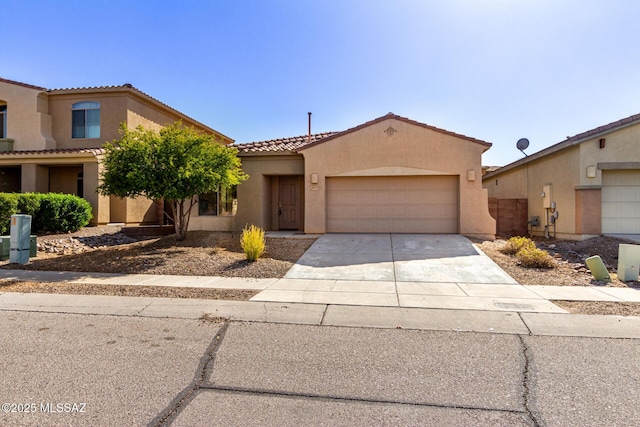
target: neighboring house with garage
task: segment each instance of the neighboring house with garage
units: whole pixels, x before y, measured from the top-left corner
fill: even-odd
[[[640,234],[640,114],[638,114],[579,134],[483,176],[483,185],[492,200],[524,200],[527,204],[523,227],[528,227],[532,234],[579,240],[605,234]]]
[[[352,232],[363,233],[453,233],[492,239],[495,235],[495,221],[489,214],[487,192],[481,186],[481,156],[492,144],[440,129],[389,113],[379,118],[341,132],[333,132],[236,145],[248,179],[226,196],[227,215],[207,215],[207,209],[200,208],[189,224],[191,229],[239,230],[247,224],[254,224],[269,230],[296,230],[307,233]],[[204,204],[209,207],[213,200]]]
[[[129,84],[117,86],[65,89],[50,89],[0,78],[0,192],[55,192],[73,194],[83,197],[91,203],[93,210],[93,224],[103,224],[113,222],[132,224],[157,222],[159,211],[152,201],[144,198],[126,199],[97,195],[96,190],[101,170],[100,160],[104,154],[102,147],[105,142],[119,138],[119,125],[124,122],[130,129],[139,125],[156,130],[167,124],[180,120],[185,124],[212,135],[222,144],[231,144],[233,140],[142,92]]]

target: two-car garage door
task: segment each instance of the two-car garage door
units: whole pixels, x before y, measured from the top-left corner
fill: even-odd
[[[368,177],[332,177],[326,179],[327,189],[327,232],[404,233],[458,233],[459,196],[457,176],[390,176]]]

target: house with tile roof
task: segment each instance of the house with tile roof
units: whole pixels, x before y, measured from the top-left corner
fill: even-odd
[[[145,198],[125,199],[97,195],[96,190],[101,171],[100,159],[104,154],[102,147],[105,142],[119,138],[119,125],[124,123],[131,128],[141,125],[150,129],[158,129],[167,124],[180,120],[187,125],[214,136],[222,144],[232,144],[233,140],[219,132],[193,119],[130,85],[59,89],[49,89],[6,79],[0,78],[0,192],[53,192],[79,195],[89,201],[93,209],[93,224],[120,223],[132,224],[153,223],[162,219],[154,202]]]
[[[390,113],[342,132],[330,132],[235,145],[249,179],[241,184],[230,198],[235,199],[232,214],[213,218],[201,209],[191,218],[190,229],[240,230],[247,224],[255,224],[267,230],[292,230],[307,233],[351,232],[396,233],[455,233],[484,238],[495,238],[495,221],[489,214],[487,192],[481,186],[481,154],[490,148],[490,143],[444,130]]]
[[[640,234],[640,113],[578,134],[531,155],[484,175],[483,185],[491,198],[504,199],[523,199],[527,200],[528,221],[526,225],[532,234],[579,240],[585,239],[603,234]]]

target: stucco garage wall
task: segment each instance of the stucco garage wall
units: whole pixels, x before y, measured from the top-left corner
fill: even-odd
[[[598,167],[599,164],[606,163],[616,163],[623,164],[631,162],[640,162],[640,123],[633,126],[629,126],[583,142],[580,145],[580,185],[602,185],[602,172]],[[590,166],[596,166],[596,178],[588,178],[586,174],[586,169]],[[600,148],[599,138],[604,138],[604,148]]]
[[[526,166],[511,170],[484,182],[483,186],[488,192],[489,197],[494,197],[500,199],[518,199],[527,198],[528,192],[527,170]]]
[[[487,192],[481,188],[481,154],[488,146],[459,137],[393,118],[388,118],[359,129],[302,149],[305,163],[305,233],[326,233],[326,178],[334,176],[397,176],[452,175],[458,176],[460,199],[459,233],[491,237],[495,236],[495,220],[489,215]],[[317,174],[318,184],[311,184],[311,174]],[[468,179],[472,174],[475,180]]]
[[[532,234],[543,235],[545,231],[544,227],[547,223],[545,210],[543,203],[542,193],[545,185],[551,185],[551,201],[555,202],[559,217],[554,227],[549,222],[551,235],[555,231],[557,238],[576,238],[576,189],[579,185],[580,179],[580,150],[578,145],[546,156],[503,173],[493,174],[484,180],[484,185],[493,197],[514,199],[519,198],[528,198],[528,216],[538,216],[540,220],[540,226],[532,228]],[[497,179],[499,185],[494,185]]]
[[[579,147],[574,147],[546,157],[542,160],[534,162],[528,166],[528,189],[529,199],[528,204],[529,216],[540,216],[541,226],[533,229],[536,234],[544,234],[545,216],[542,194],[544,185],[552,185],[551,201],[555,202],[559,217],[555,226],[556,238],[572,237],[575,233],[575,188],[579,182]],[[552,226],[550,230],[555,230]]]

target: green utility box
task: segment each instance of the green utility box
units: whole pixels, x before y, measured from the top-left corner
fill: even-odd
[[[10,236],[0,236],[0,260],[8,260],[10,257]],[[37,257],[37,235],[30,235],[30,250],[29,257]]]

